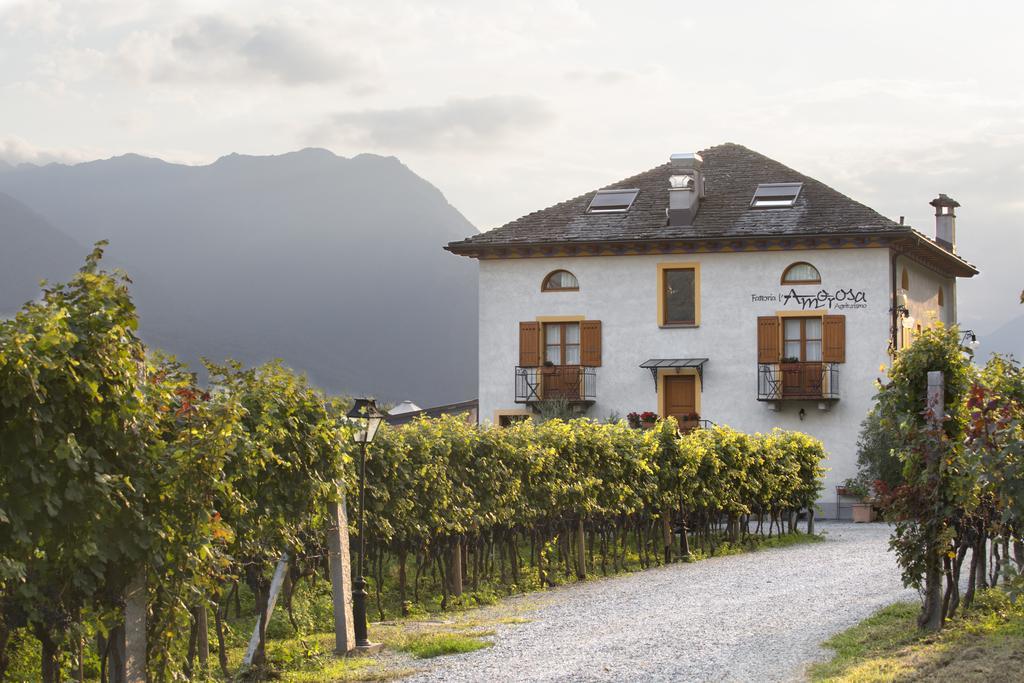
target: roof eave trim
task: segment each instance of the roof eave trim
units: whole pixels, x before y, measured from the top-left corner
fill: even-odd
[[[489,254],[530,250],[550,251],[567,248],[582,251],[590,251],[600,248],[648,248],[653,246],[675,244],[696,244],[709,243],[730,244],[760,241],[780,242],[780,243],[811,240],[828,243],[843,239],[882,238],[896,239],[910,237],[914,232],[910,230],[879,230],[833,233],[734,235],[706,236],[603,240],[565,240],[489,243],[476,244],[469,240],[448,243],[443,249],[455,254],[476,258]]]

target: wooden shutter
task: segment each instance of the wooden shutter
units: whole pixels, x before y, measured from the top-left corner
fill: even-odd
[[[537,367],[541,365],[540,339],[540,323],[536,322],[520,322],[519,327],[519,365],[523,367]]]
[[[822,321],[822,358],[823,362],[845,363],[845,315],[825,315]]]
[[[601,342],[601,321],[582,321],[580,324],[580,351],[581,365],[594,367],[601,366],[602,345]]]
[[[779,318],[772,316],[760,316],[757,321],[757,346],[759,363],[778,363],[781,357],[780,338],[780,323]]]

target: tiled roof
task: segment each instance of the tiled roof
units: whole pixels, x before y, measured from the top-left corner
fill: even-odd
[[[625,213],[587,214],[586,210],[595,193],[588,193],[522,217],[502,226],[448,245],[450,251],[469,254],[492,247],[555,243],[666,240],[779,236],[823,235],[892,232],[907,234],[911,228],[900,225],[824,184],[763,155],[737,144],[727,143],[702,151],[706,191],[692,226],[667,226],[668,178],[673,174],[671,162],[602,188],[636,188],[640,190],[632,207]],[[758,183],[802,182],[803,186],[794,207],[786,209],[750,209],[750,203]]]
[[[479,407],[478,399],[471,400],[396,414],[389,414],[384,417],[385,422],[393,426],[397,426],[410,423],[419,417],[436,418],[446,415],[461,415],[477,411]]]

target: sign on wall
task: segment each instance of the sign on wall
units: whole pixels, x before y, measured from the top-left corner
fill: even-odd
[[[795,289],[791,289],[787,292],[781,291],[776,294],[751,294],[752,303],[770,302],[802,310],[817,310],[821,309],[842,310],[867,308],[867,300],[865,291],[851,288],[832,290],[822,289],[814,293],[804,294],[798,293]]]

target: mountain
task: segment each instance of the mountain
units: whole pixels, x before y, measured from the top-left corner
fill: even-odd
[[[1024,313],[1012,319],[997,329],[989,333],[978,335],[979,344],[975,351],[975,357],[979,363],[984,363],[992,353],[1012,354],[1019,361],[1024,362]]]
[[[85,252],[82,246],[58,230],[41,216],[9,195],[0,193],[0,296],[0,314],[9,314],[15,312],[23,303],[39,296],[39,283],[41,279],[58,280],[65,279],[81,265]]]
[[[370,155],[342,158],[320,148],[263,157],[232,154],[205,166],[185,166],[133,154],[74,165],[20,166],[0,174],[0,191],[12,195],[83,246],[107,238],[109,260],[132,275],[142,338],[193,363],[202,355],[217,361],[229,356],[250,364],[280,356],[290,366],[307,372],[314,383],[336,393],[370,393],[389,400],[411,399],[424,406],[461,400],[476,396],[477,303],[475,263],[441,251],[444,244],[476,230],[433,186],[393,158]],[[0,256],[0,268],[8,267],[7,249]]]

